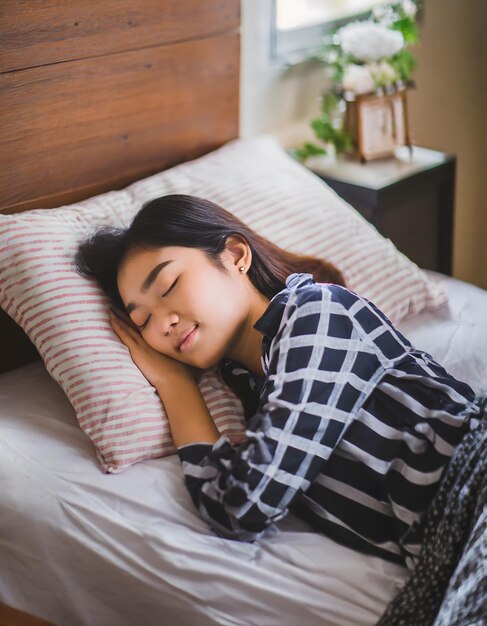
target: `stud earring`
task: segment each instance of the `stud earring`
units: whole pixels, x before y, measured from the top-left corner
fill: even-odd
[[[242,266],[239,268],[240,272],[246,271],[245,270],[245,266]]]

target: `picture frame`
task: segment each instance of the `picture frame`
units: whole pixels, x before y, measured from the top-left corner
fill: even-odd
[[[408,87],[388,93],[360,94],[351,99],[346,99],[345,128],[352,138],[352,149],[351,156],[359,159],[363,163],[369,160],[392,156],[397,146],[404,145],[408,146],[411,154],[412,148],[408,124],[407,99]]]

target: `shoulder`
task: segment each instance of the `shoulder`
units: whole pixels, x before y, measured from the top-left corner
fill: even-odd
[[[322,301],[338,302],[348,310],[358,301],[361,300],[361,296],[357,293],[346,287],[333,283],[322,283],[314,281],[312,274],[306,273],[292,273],[286,280],[286,288],[282,291],[289,295],[288,304],[298,306],[305,306],[307,302]]]
[[[293,273],[286,280],[286,287],[284,291],[290,292],[289,304],[293,305],[297,308],[302,308],[309,302],[315,302],[317,301],[330,303],[336,309],[340,308],[355,316],[357,312],[363,309],[371,310],[376,315],[383,321],[391,324],[390,320],[371,301],[347,287],[333,283],[323,283],[315,282],[311,274],[307,273]]]
[[[345,314],[356,321],[368,332],[384,324],[394,329],[394,326],[387,316],[371,301],[357,292],[347,287],[332,283],[319,283],[314,281],[312,275],[308,273],[294,273],[287,278],[285,291],[289,292],[288,305],[293,310],[306,311],[308,303],[320,302],[329,308],[323,308],[324,313],[338,313]]]
[[[290,291],[278,336],[296,336],[302,334],[311,334],[346,339],[357,339],[369,344],[379,353],[384,365],[390,365],[389,361],[403,355],[412,344],[398,331],[384,313],[372,302],[358,293],[346,287],[332,283],[316,283],[311,274],[295,273],[290,275],[286,281],[286,290]]]
[[[295,273],[290,275],[286,281],[286,287],[285,291],[289,292],[283,318],[289,323],[304,320],[312,327],[326,318],[332,326],[340,320],[343,324],[347,318],[352,326],[355,319],[361,326],[361,320],[365,327],[371,329],[370,319],[365,321],[366,313],[371,310],[369,302],[351,289],[334,283],[318,283],[314,281],[311,274],[301,273]],[[375,327],[384,321],[372,310],[372,318],[377,319]]]

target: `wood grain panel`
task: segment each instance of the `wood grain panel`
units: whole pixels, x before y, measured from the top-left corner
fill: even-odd
[[[5,0],[0,3],[0,120],[0,212],[8,213],[70,204],[110,190],[123,188],[132,182],[206,153],[238,136],[239,120],[240,0],[151,0],[103,2],[92,0],[15,1]],[[0,373],[41,358],[24,331],[0,309]]]
[[[91,0],[32,0],[21,2],[17,0],[1,0],[0,5],[0,40],[2,44],[2,53],[0,57],[0,72],[102,55],[109,53],[138,49],[201,37],[237,27],[240,21],[240,2],[236,0],[118,0],[114,2],[95,2]]]
[[[116,189],[180,162],[202,155],[238,136],[239,33],[234,31],[215,37],[109,55],[99,58],[73,61],[0,74],[0,106],[2,113],[0,132],[0,210],[7,213],[38,207],[51,207],[80,200],[110,189]]]

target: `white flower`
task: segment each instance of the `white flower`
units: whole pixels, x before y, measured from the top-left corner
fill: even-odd
[[[395,70],[389,62],[383,60],[380,62],[373,62],[366,65],[368,69],[370,74],[375,82],[376,86],[384,86],[389,85],[394,82],[398,79],[398,77]]]
[[[417,7],[413,0],[401,0],[401,5],[404,12],[407,16],[411,18],[415,16],[417,11]]]
[[[344,90],[353,92],[356,94],[361,94],[368,93],[374,90],[375,86],[374,80],[371,75],[367,67],[350,63],[345,70],[342,85]]]
[[[398,18],[392,6],[384,5],[379,5],[374,7],[372,12],[375,19],[383,25],[388,26],[392,25]]]
[[[343,51],[347,54],[352,55],[359,60],[366,61],[375,61],[392,55],[399,51],[404,45],[404,39],[402,33],[395,30],[389,29],[382,25],[367,21],[368,22],[353,22],[348,24],[337,31]]]

